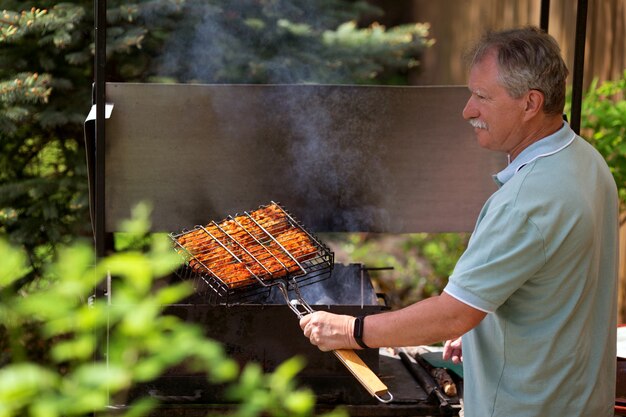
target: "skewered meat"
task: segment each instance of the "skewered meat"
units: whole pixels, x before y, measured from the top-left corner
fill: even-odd
[[[176,237],[179,253],[187,258],[189,266],[195,271],[201,273],[208,273],[222,281],[230,288],[237,288],[258,282],[305,272],[299,264],[316,256],[319,248],[307,233],[298,225],[293,223],[281,207],[274,203],[249,213],[226,219],[218,223],[212,222]]]
[[[443,368],[432,368],[431,374],[435,379],[439,385],[443,388],[445,394],[449,396],[457,396],[457,389],[455,384],[448,372]]]

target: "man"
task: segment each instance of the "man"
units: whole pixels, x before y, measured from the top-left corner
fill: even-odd
[[[447,340],[444,357],[464,361],[465,416],[604,417],[613,416],[615,380],[618,203],[615,183],[603,158],[562,120],[567,72],[555,39],[534,27],[486,34],[472,52],[468,86],[471,94],[462,115],[474,128],[479,146],[509,155],[509,165],[494,177],[500,188],[485,203],[465,253],[461,257],[443,293],[399,310],[370,316],[358,321],[353,317],[320,312],[306,316],[299,322],[306,336],[321,349],[423,345]]]

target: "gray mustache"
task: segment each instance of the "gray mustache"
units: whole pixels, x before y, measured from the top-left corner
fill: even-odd
[[[487,123],[481,120],[475,118],[469,119],[469,124],[475,128],[484,129],[488,129],[488,127]]]

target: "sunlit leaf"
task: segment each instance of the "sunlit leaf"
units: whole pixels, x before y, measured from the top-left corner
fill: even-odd
[[[57,383],[59,377],[49,370],[34,364],[26,363],[18,363],[20,364],[8,365],[0,369],[0,404],[9,410],[18,410],[26,405],[32,403],[39,393],[53,386]]]
[[[97,347],[97,341],[93,334],[83,334],[75,338],[59,342],[52,348],[51,353],[54,360],[58,362],[71,361],[84,361],[94,357],[94,354]]]
[[[187,282],[183,282],[177,284],[171,285],[160,290],[156,294],[156,299],[158,303],[164,305],[169,304],[173,304],[192,294],[193,290],[192,286]]]
[[[2,259],[0,263],[0,289],[9,285],[16,280],[22,277],[28,271],[26,254],[22,251],[12,247],[4,240],[0,238],[0,253],[2,253]]]
[[[149,328],[159,314],[161,307],[154,300],[146,300],[141,303],[131,307],[132,309],[122,320],[120,327],[120,331],[129,336],[142,334]]]
[[[269,377],[269,383],[271,388],[282,392],[286,391],[297,374],[304,369],[305,363],[304,358],[296,356],[289,359],[280,364],[276,369]]]
[[[291,415],[295,416],[298,415],[305,415],[309,414],[313,410],[316,401],[315,396],[311,391],[300,390],[300,391],[290,393],[289,395],[284,398],[285,407]]]
[[[78,387],[83,390],[98,390],[102,391],[111,390],[115,391],[129,386],[132,379],[131,371],[122,366],[116,366],[115,364],[98,362],[92,363],[87,362],[79,367],[76,371],[64,378],[66,389],[78,389]]]

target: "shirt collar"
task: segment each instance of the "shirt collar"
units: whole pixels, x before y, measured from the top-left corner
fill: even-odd
[[[567,147],[574,139],[576,135],[567,122],[563,122],[563,126],[557,132],[531,144],[526,148],[511,162],[504,169],[493,176],[494,181],[501,187],[526,165],[531,162],[539,158],[551,155],[556,153]]]

